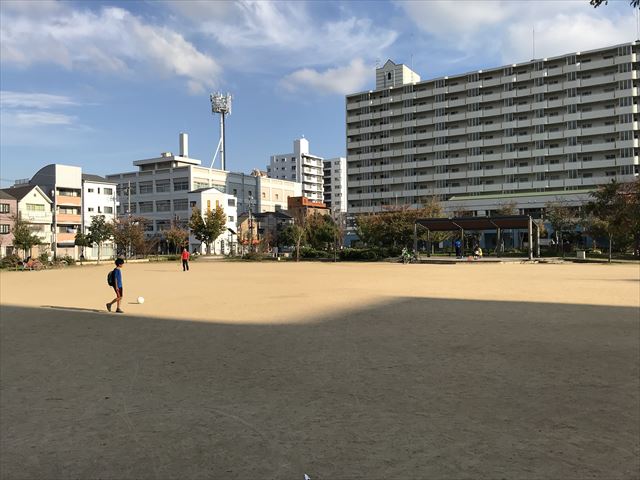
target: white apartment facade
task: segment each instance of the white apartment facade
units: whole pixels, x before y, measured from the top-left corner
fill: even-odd
[[[324,177],[323,181],[324,201],[325,205],[331,209],[332,214],[347,212],[347,180],[346,157],[338,157],[324,160]]]
[[[87,174],[82,174],[82,229],[83,233],[88,234],[92,219],[96,216],[104,216],[107,223],[111,223],[115,220],[117,213],[117,205],[116,188],[117,184],[108,181],[104,178],[97,175]],[[109,258],[114,257],[115,253],[114,245],[112,241],[107,241],[101,246],[101,258]],[[83,254],[86,259],[97,259],[98,253],[98,246],[83,248]]]
[[[223,193],[215,188],[204,188],[189,192],[188,197],[190,209],[198,208],[204,218],[209,210],[215,210],[217,206],[222,207],[227,218],[226,229],[211,245],[211,253],[227,255],[235,253],[235,248],[237,245],[237,223],[238,219],[237,210],[237,200],[235,196]],[[206,246],[201,244],[192,234],[189,238],[189,251],[193,252],[197,251],[202,254],[206,253]]]
[[[423,81],[407,67],[389,61],[376,71],[376,90],[346,96],[348,211],[355,214],[380,211],[389,206],[400,204],[415,209],[431,197],[441,200],[449,211],[474,205],[476,215],[485,215],[497,206],[514,201],[521,213],[533,213],[551,199],[580,203],[599,185],[615,179],[621,182],[633,181],[638,175],[638,66],[640,42],[631,43]]]
[[[311,200],[317,202],[323,202],[323,183],[324,171],[323,158],[309,153],[309,144],[308,140],[304,138],[294,140],[294,151],[291,153],[272,155],[270,159],[270,163],[267,167],[267,173],[270,178],[286,180],[298,182],[302,183],[302,195]]]
[[[137,171],[112,174],[106,176],[107,180],[117,184],[118,216],[130,215],[145,218],[146,234],[150,236],[157,235],[170,228],[173,221],[186,229],[191,213],[189,202],[189,192],[205,188],[214,188],[237,198],[237,214],[248,212],[250,205],[253,212],[261,212],[274,211],[279,208],[286,209],[288,197],[301,196],[302,187],[300,183],[286,180],[268,178],[258,171],[248,174],[231,172],[203,167],[200,160],[188,157],[188,137],[184,134],[180,134],[181,151],[177,156],[167,151],[159,157],[132,162],[137,167]]]

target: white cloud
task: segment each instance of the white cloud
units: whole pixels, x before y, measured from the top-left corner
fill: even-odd
[[[190,90],[196,92],[217,84],[222,70],[215,59],[200,51],[180,34],[166,27],[149,24],[126,10],[113,7],[103,8],[96,12],[89,10],[75,10],[68,8],[51,8],[48,16],[37,14],[37,5],[30,9],[13,5],[6,9],[3,2],[2,21],[0,27],[0,56],[2,63],[26,68],[34,64],[55,64],[70,70],[95,70],[116,73],[130,73],[135,70],[149,70],[153,73],[165,76],[174,75],[185,78]]]
[[[348,16],[327,21],[309,11],[308,4],[304,2],[277,2],[240,0],[232,2],[205,2],[171,1],[166,2],[173,10],[191,21],[200,32],[213,38],[233,54],[236,62],[245,58],[245,67],[253,63],[272,62],[283,59],[290,64],[294,62],[299,66],[324,65],[346,62],[353,58],[365,56],[371,58],[378,56],[397,39],[397,32],[390,29],[376,26],[367,18]]]
[[[400,0],[395,2],[418,28],[427,34],[434,37],[436,41],[453,49],[474,55],[489,53],[500,57],[504,63],[514,63],[530,60],[532,56],[532,33],[535,28],[535,47],[536,57],[546,57],[633,41],[635,37],[635,20],[627,3],[624,10],[613,9],[613,4],[595,10],[587,1],[557,0],[552,2],[538,1],[516,1],[498,0],[478,2],[434,0],[427,2],[406,1]]]
[[[8,109],[25,107],[29,108],[48,109],[63,106],[74,106],[78,104],[70,98],[65,96],[41,93],[20,92],[4,90],[0,92],[0,108],[10,108]]]
[[[2,90],[0,94],[0,116],[3,129],[21,129],[37,127],[58,126],[74,126],[74,128],[87,128],[77,124],[76,116],[59,111],[67,108],[81,106],[78,102],[67,96],[46,93],[10,91]]]
[[[5,126],[26,128],[35,127],[57,125],[55,126],[66,125],[71,125],[75,123],[76,118],[65,114],[43,111],[28,111],[17,110],[13,111],[2,111],[2,121]]]
[[[309,89],[326,93],[332,93],[344,95],[361,90],[366,84],[374,68],[370,65],[366,65],[362,59],[354,59],[348,66],[344,67],[330,68],[322,72],[309,68],[300,69],[285,77],[281,82],[284,88],[290,91]]]

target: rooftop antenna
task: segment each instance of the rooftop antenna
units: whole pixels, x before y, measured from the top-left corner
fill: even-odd
[[[210,94],[211,109],[214,116],[216,113],[220,114],[220,139],[211,163],[210,169],[212,169],[218,152],[220,152],[221,164],[221,170],[226,170],[226,153],[225,130],[225,115],[231,114],[232,95],[228,93],[224,94],[220,92]]]

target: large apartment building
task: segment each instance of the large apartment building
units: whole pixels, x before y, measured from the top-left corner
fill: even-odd
[[[324,182],[323,186],[324,194],[324,202],[327,207],[331,209],[332,214],[347,213],[347,182],[346,157],[339,157],[324,160]]]
[[[279,208],[286,208],[288,197],[301,196],[301,184],[293,181],[269,178],[262,172],[255,170],[250,174],[231,172],[201,166],[201,161],[188,157],[188,139],[186,134],[180,134],[180,152],[177,156],[170,152],[164,152],[158,157],[134,161],[137,171],[118,173],[107,175],[107,180],[117,184],[117,193],[120,207],[118,213],[121,216],[129,214],[147,219],[145,226],[147,235],[152,236],[169,229],[173,221],[185,228],[191,215],[191,208],[189,202],[189,192],[212,187],[237,199],[237,215],[246,212],[251,208],[253,212],[274,211]]]
[[[501,204],[514,202],[522,213],[537,213],[549,200],[580,204],[597,185],[616,179],[621,182],[631,181],[638,176],[638,68],[640,41],[631,43],[422,81],[410,68],[389,61],[376,70],[376,89],[346,96],[348,211],[355,214],[383,210],[386,206],[403,205],[416,208],[430,197],[437,197],[450,210],[471,210],[476,215],[485,215]]]
[[[288,180],[302,183],[302,195],[311,200],[317,202],[323,202],[323,158],[309,153],[309,144],[308,140],[304,138],[294,140],[293,148],[294,152],[281,154],[272,155],[270,159],[270,164],[266,167],[269,178]]]

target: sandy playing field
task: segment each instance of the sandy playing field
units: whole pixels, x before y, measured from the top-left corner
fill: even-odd
[[[104,303],[114,297],[105,282],[109,266],[87,266],[53,271],[0,273],[0,478],[147,479],[286,479],[355,479],[488,478],[530,479],[637,478],[640,467],[640,265],[457,264],[443,265],[199,262],[185,274],[177,263],[128,264],[124,266],[125,315],[107,314]],[[137,296],[145,297],[144,305],[134,303]]]

